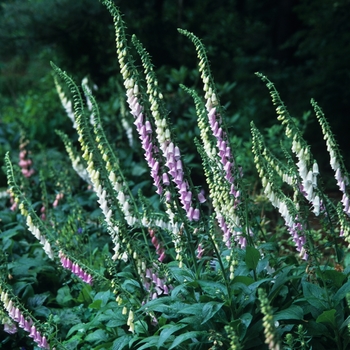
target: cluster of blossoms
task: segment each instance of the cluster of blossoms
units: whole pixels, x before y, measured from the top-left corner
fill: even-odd
[[[45,221],[46,219],[46,208],[44,204],[40,209],[40,216],[41,220]]]
[[[201,259],[205,251],[205,250],[202,245],[203,244],[199,243],[197,249],[197,256],[196,254],[197,259]]]
[[[54,201],[52,205],[55,209],[58,206],[59,202],[63,199],[64,195],[63,193],[57,193]]]
[[[194,206],[194,198],[188,182],[185,177],[183,164],[179,147],[173,142],[170,129],[167,120],[163,100],[163,96],[159,89],[157,79],[152,67],[148,54],[134,35],[133,41],[142,60],[146,77],[148,99],[150,104],[150,110],[156,125],[155,133],[162,156],[165,160],[165,165],[168,170],[163,172],[161,175],[162,184],[166,187],[170,185],[169,175],[175,186],[179,194],[180,203],[185,211],[188,219],[198,221],[200,216],[200,210]],[[168,189],[165,194],[165,199],[169,204],[171,200],[171,194]],[[145,130],[152,134],[152,128],[150,122]],[[158,155],[158,149],[156,148],[156,152]],[[160,167],[157,163],[156,167]]]
[[[18,204],[15,197],[14,193],[9,189],[7,191],[10,197],[10,201],[11,205],[10,209],[11,211],[15,211],[18,207]]]
[[[272,309],[268,302],[268,300],[265,291],[259,287],[258,292],[258,296],[261,303],[261,311],[264,316],[263,317],[263,325],[265,337],[265,342],[270,350],[279,350],[282,348],[281,347],[277,339],[276,331],[276,327],[273,318]]]
[[[72,143],[64,133],[57,131],[59,132],[57,132],[62,139],[64,143],[67,152],[72,164],[72,166],[75,171],[85,182],[90,183],[91,183],[89,175],[85,167],[82,163],[82,159],[81,158],[73,149]]]
[[[72,101],[69,99],[68,99],[63,90],[57,79],[55,77],[54,81],[55,81],[56,90],[60,99],[61,103],[64,108],[67,115],[69,117],[73,124],[73,128],[76,129],[77,127],[75,116],[73,108]]]
[[[22,142],[19,147],[20,148],[19,159],[19,163],[18,163],[21,168],[21,171],[24,176],[28,178],[32,176],[35,172],[35,171],[32,167],[32,160],[28,158],[28,152],[26,149],[28,142]]]
[[[83,270],[77,263],[73,263],[62,251],[59,251],[59,256],[61,263],[64,268],[69,270],[78,277],[86,283],[91,285],[93,284],[93,280],[92,276]]]
[[[350,215],[350,205],[349,196],[347,192],[346,193],[346,188],[349,184],[349,180],[347,176],[343,174],[337,155],[335,144],[333,137],[325,133],[325,138],[328,151],[330,155],[330,163],[331,167],[335,173],[335,179],[337,180],[337,184],[339,188],[343,194],[341,202],[342,202],[344,212],[348,215]]]
[[[54,254],[50,243],[46,237],[41,233],[39,227],[33,223],[33,220],[31,216],[25,208],[23,203],[22,202],[19,206],[20,211],[21,209],[21,214],[26,217],[26,223],[30,232],[39,240],[42,245],[44,250],[48,257],[52,260],[54,259]]]
[[[230,185],[227,179],[227,173],[225,177],[222,176],[222,167],[217,166],[216,156],[217,152],[210,141],[210,128],[207,124],[206,113],[201,113],[201,111],[198,103],[196,103],[198,118],[198,123],[200,130],[204,150],[208,159],[204,168],[205,174],[208,180],[209,188],[216,217],[219,226],[223,233],[223,240],[228,248],[230,248],[232,243],[231,238],[233,237],[240,247],[244,248],[247,243],[246,237],[242,234],[239,216],[237,214],[236,209],[238,202],[239,191],[237,191],[237,197],[232,194],[233,183]],[[231,194],[227,189],[227,183],[231,186]]]
[[[3,324],[4,327],[4,331],[9,334],[15,334],[18,330],[18,329],[15,323],[7,316],[2,316],[1,314],[0,319],[0,323]]]
[[[163,262],[166,256],[164,247],[163,246],[158,240],[155,233],[155,230],[151,229],[149,229],[149,235],[150,233],[152,243],[156,249],[156,254],[159,256],[158,261]]]
[[[237,187],[236,180],[234,174],[242,175],[241,171],[237,171],[233,155],[229,144],[229,140],[223,125],[219,109],[220,105],[214,87],[215,85],[211,77],[210,70],[204,47],[198,38],[191,33],[183,30],[178,31],[190,38],[194,44],[197,51],[197,56],[199,60],[199,69],[204,86],[205,98],[206,120],[199,118],[198,124],[201,131],[201,136],[203,143],[203,148],[212,164],[210,173],[215,173],[214,177],[221,178],[224,172],[224,180],[220,179],[220,184],[214,178],[212,185],[209,180],[210,190],[210,194],[212,198],[218,224],[224,235],[224,240],[227,246],[231,247],[231,236],[244,249],[246,245],[246,238],[242,233],[240,219],[235,210],[240,201],[240,192]],[[216,149],[212,145],[212,139],[214,138],[216,145]],[[200,117],[203,113],[197,113]],[[211,178],[207,176],[208,180]]]
[[[350,213],[350,202],[349,195],[346,189],[349,184],[349,176],[346,170],[340,155],[339,147],[337,143],[331,130],[330,126],[318,104],[312,99],[311,103],[316,113],[316,116],[319,122],[326,142],[327,150],[330,156],[330,164],[335,174],[335,179],[337,180],[337,184],[339,188],[343,194],[341,202],[342,202],[344,211],[349,217]]]
[[[261,179],[264,193],[274,207],[277,208],[282,217],[289,232],[292,237],[298,252],[300,253],[300,257],[306,260],[308,256],[304,247],[306,240],[305,233],[305,228],[298,218],[298,212],[294,203],[279,190],[276,189],[274,182],[268,170],[270,167],[270,172],[272,172],[269,154],[264,146],[263,147],[262,137],[252,122],[252,136],[253,145],[252,149],[254,156],[254,160],[258,174]],[[289,181],[290,177],[286,176],[287,181]]]
[[[2,301],[4,308],[7,312],[9,316],[14,322],[18,323],[18,326],[24,330],[29,333],[29,337],[33,338],[33,341],[36,342],[39,347],[43,349],[50,349],[46,336],[41,334],[37,329],[33,321],[30,317],[25,317],[19,308],[15,306],[13,302],[9,297],[7,292],[6,292],[0,287],[1,296],[0,299]],[[16,328],[13,325],[7,330],[14,333]]]
[[[257,167],[259,174],[261,177],[265,195],[270,201],[273,206],[277,208],[283,219],[290,235],[291,235],[296,246],[296,250],[300,253],[300,257],[305,260],[307,260],[308,256],[304,247],[306,242],[306,238],[304,234],[305,230],[304,226],[298,220],[298,215],[291,210],[291,207],[295,207],[294,206],[293,202],[284,195],[280,193],[278,194],[274,187],[273,183],[268,181],[261,170],[259,172],[258,162]]]
[[[305,197],[313,206],[313,212],[317,217],[320,213],[320,209],[322,206],[322,202],[319,196],[315,190],[317,187],[317,177],[319,174],[319,170],[318,165],[315,160],[313,164],[312,169],[308,169],[307,165],[310,160],[310,151],[308,147],[302,147],[299,141],[298,142],[296,134],[293,139],[292,147],[292,151],[297,155],[298,161],[296,164],[297,165],[299,174],[301,178],[301,190]]]
[[[157,272],[150,268],[146,268],[146,273],[142,276],[144,288],[150,293],[150,299],[153,300],[157,298],[161,295],[168,295],[170,290],[172,289],[172,285],[168,286],[166,282],[166,278],[160,278]]]
[[[135,329],[134,320],[134,313],[132,309],[131,308],[128,312],[128,308],[125,306],[124,305],[122,312],[123,315],[127,315],[128,314],[127,324],[129,327],[129,329],[128,330],[133,333],[134,333]]]
[[[90,112],[90,124],[93,125],[94,123],[94,115],[92,112],[93,108],[93,104],[90,97],[88,96],[91,96],[92,92],[89,86],[87,77],[84,77],[81,83],[84,89],[84,90],[88,91],[88,94],[85,94],[87,108]],[[96,84],[93,84],[93,88],[95,91],[99,89],[98,88]]]

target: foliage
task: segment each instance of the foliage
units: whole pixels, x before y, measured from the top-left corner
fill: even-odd
[[[254,123],[250,123],[252,155],[239,136],[232,136],[230,124],[239,118],[226,116],[225,106],[220,103],[219,89],[229,92],[233,86],[216,84],[204,45],[192,32],[179,29],[181,35],[193,42],[199,62],[197,73],[186,68],[170,71],[166,85],[159,82],[149,54],[136,36],[127,37],[121,14],[111,1],[105,0],[104,4],[113,17],[118,61],[126,100],[114,97],[100,109],[93,94],[93,88],[84,78],[81,90],[68,74],[52,63],[58,94],[77,134],[72,138],[61,130],[56,130],[67,152],[68,158],[58,151],[30,152],[31,143],[21,138],[17,166],[7,151],[5,164],[10,199],[1,195],[1,318],[6,333],[2,333],[2,344],[14,348],[27,347],[34,343],[41,348],[74,349],[290,349],[346,349],[349,345],[350,262],[347,247],[350,237],[349,174],[330,126],[318,104],[312,99],[311,104],[321,128],[342,199],[332,200],[325,190],[317,162],[303,134],[303,124],[291,117],[274,84],[264,74],[256,74],[266,85],[281,123],[269,129],[266,139]],[[182,103],[189,106],[182,122],[176,123],[166,108],[173,97],[181,114]],[[188,75],[194,77],[203,84],[203,92],[185,86]],[[121,121],[116,127],[113,118],[104,114],[119,108]],[[257,186],[252,164],[256,167],[261,185]],[[110,85],[119,92],[123,88],[112,79]],[[169,93],[180,83],[177,99]],[[124,131],[126,135],[114,137],[112,130]],[[193,157],[200,159],[202,166],[198,166]],[[197,122],[196,130],[191,122],[195,117]],[[196,149],[190,148],[192,139]]]

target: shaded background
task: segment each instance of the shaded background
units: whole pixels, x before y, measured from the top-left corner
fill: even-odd
[[[167,95],[168,107],[175,126],[182,135],[184,145],[190,149],[193,135],[187,134],[188,122],[193,122],[194,114],[188,111],[193,105],[189,98],[183,97],[180,105],[174,96],[178,91],[178,84],[183,83],[198,89],[202,88],[196,70],[197,59],[193,45],[176,31],[178,27],[189,30],[201,38],[207,49],[214,76],[222,93],[221,100],[225,104],[231,126],[238,137],[249,140],[249,123],[252,119],[260,129],[274,125],[276,116],[266,88],[253,73],[258,71],[268,76],[276,85],[292,116],[306,120],[307,112],[311,110],[310,99],[315,98],[326,114],[341,146],[348,165],[349,161],[348,144],[350,101],[350,1],[310,0],[253,1],[227,0],[216,1],[202,0],[152,0],[148,1],[118,0],[116,4],[124,15],[128,34],[136,34],[150,53],[159,75],[160,81]],[[118,69],[115,51],[114,29],[111,16],[98,0],[9,0],[0,2],[0,156],[18,146],[20,132],[24,132],[28,138],[48,147],[63,148],[54,131],[55,127],[72,134],[71,124],[64,114],[57,97],[51,75],[50,60],[74,76],[78,81],[87,75],[99,86],[97,96],[104,112],[114,118],[120,114],[118,82]],[[310,116],[305,135],[322,167],[329,172],[328,159],[318,126]],[[0,187],[5,186],[3,173],[0,178]],[[183,125],[176,126],[179,118],[184,118]],[[111,135],[119,130],[111,127]]]

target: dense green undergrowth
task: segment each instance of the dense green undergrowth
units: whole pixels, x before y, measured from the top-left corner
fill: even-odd
[[[120,113],[117,121],[100,109],[93,95],[94,88],[84,78],[81,90],[68,74],[52,63],[58,94],[76,132],[76,137],[56,130],[68,154],[51,149],[33,152],[27,136],[20,139],[18,159],[5,155],[5,168],[9,191],[0,196],[1,244],[1,319],[4,326],[1,336],[1,347],[15,349],[36,347],[51,349],[346,349],[349,344],[350,261],[347,246],[349,242],[349,176],[337,144],[323,113],[315,100],[311,103],[323,134],[340,195],[329,199],[318,165],[303,134],[303,123],[290,116],[273,83],[262,74],[256,74],[266,85],[277,113],[277,122],[265,135],[250,123],[251,142],[244,141],[232,126],[236,117],[226,119],[204,46],[194,34],[184,30],[178,31],[193,42],[199,60],[198,73],[192,74],[202,81],[203,93],[181,84],[178,98],[165,92],[158,81],[148,53],[136,37],[127,38],[124,23],[118,10],[110,1],[103,1],[114,20],[118,61],[124,90],[116,99]],[[178,110],[184,109],[184,121],[174,121],[168,111],[169,98],[179,102]],[[172,71],[175,82],[182,71]]]

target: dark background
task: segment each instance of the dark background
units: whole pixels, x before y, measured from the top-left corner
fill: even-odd
[[[200,84],[194,72],[197,62],[195,51],[190,41],[177,32],[178,27],[189,30],[201,38],[207,49],[214,77],[219,86],[227,87],[221,101],[226,105],[228,114],[237,116],[236,134],[248,137],[250,120],[254,120],[259,128],[268,128],[277,121],[266,87],[253,73],[258,71],[268,76],[276,85],[292,116],[301,120],[304,114],[311,110],[310,98],[316,99],[328,118],[348,162],[348,143],[350,103],[350,1],[310,0],[251,1],[229,0],[214,1],[204,0],[152,0],[148,1],[120,0],[115,2],[124,15],[128,35],[136,34],[151,54],[161,82],[170,96],[177,88],[169,84],[169,79],[184,72],[177,80],[200,89]],[[100,87],[99,94],[100,101],[107,101],[111,92],[111,78],[118,75],[113,24],[110,14],[98,0],[10,0],[0,2],[0,140],[3,144],[1,155],[18,140],[19,127],[26,132],[28,137],[48,146],[57,146],[58,140],[52,133],[56,127],[67,131],[71,129],[57,98],[51,76],[50,59],[78,80],[87,75]],[[318,125],[311,117],[305,135],[322,164],[328,162]],[[170,103],[169,108],[176,118],[178,112]]]

